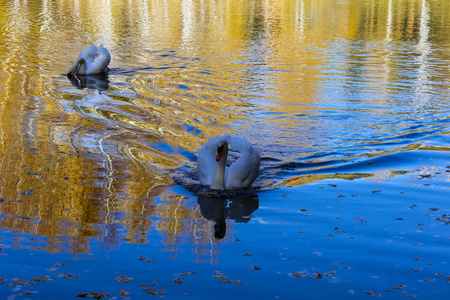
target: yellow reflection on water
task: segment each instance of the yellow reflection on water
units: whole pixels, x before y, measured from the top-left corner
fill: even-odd
[[[449,1],[340,1],[328,0],[242,1],[238,0],[208,1],[181,0],[173,1],[9,1],[0,8],[0,199],[0,227],[18,233],[28,233],[46,237],[49,251],[90,252],[88,238],[97,238],[108,244],[120,243],[118,226],[126,229],[126,240],[136,243],[144,243],[152,226],[158,230],[172,250],[183,239],[194,239],[202,247],[211,243],[210,225],[192,205],[186,205],[184,196],[164,194],[173,181],[170,172],[181,166],[194,164],[179,151],[194,153],[209,137],[252,127],[246,112],[260,110],[287,115],[284,119],[258,120],[269,137],[281,129],[299,128],[320,133],[324,125],[304,122],[292,116],[309,112],[323,91],[320,87],[327,79],[327,64],[340,61],[340,56],[333,57],[323,49],[331,40],[351,42],[382,43],[416,41],[421,67],[418,80],[423,83],[429,78],[425,65],[432,37],[434,45],[446,45],[450,31],[437,35],[430,34],[449,20]],[[104,43],[113,55],[112,68],[119,70],[118,75],[109,77],[108,90],[77,89],[62,75],[81,50],[91,43]],[[381,61],[379,57],[367,58],[368,65],[384,64],[384,81],[389,82],[401,76],[393,69],[395,50],[390,49]],[[284,185],[297,185],[321,179],[321,176],[301,177],[284,180]],[[307,150],[311,143],[307,140],[301,148]],[[368,73],[376,77],[378,71],[368,69]],[[159,196],[164,204],[154,204]],[[419,83],[418,95],[424,92]],[[297,133],[293,131],[290,137],[292,141]],[[186,225],[193,222],[196,228]]]

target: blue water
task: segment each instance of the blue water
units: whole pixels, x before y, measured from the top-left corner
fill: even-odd
[[[398,298],[447,299],[450,292],[449,241],[450,207],[448,203],[450,186],[449,122],[449,4],[445,1],[388,1],[376,4],[369,1],[336,2],[332,1],[196,1],[182,0],[171,2],[149,1],[57,2],[39,1],[2,3],[0,11],[0,299],[52,299],[75,298],[93,292],[101,299],[143,299],[154,297],[169,299],[339,299]],[[200,185],[196,175],[197,150],[211,137],[225,133],[245,137],[259,149],[262,155],[260,174],[251,189],[217,195]],[[91,43],[105,45],[113,55],[109,75],[70,79],[63,75],[81,50]]]

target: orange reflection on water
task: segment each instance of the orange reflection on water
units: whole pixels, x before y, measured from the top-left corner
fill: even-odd
[[[386,85],[402,77],[395,58],[403,49],[393,49],[389,43],[383,55],[371,52],[370,44],[417,41],[423,67],[431,44],[447,49],[450,31],[435,34],[449,20],[449,1],[347,1],[317,0],[277,1],[55,1],[9,2],[0,9],[0,199],[0,226],[5,230],[45,237],[48,251],[90,252],[89,238],[95,238],[112,247],[121,241],[123,229],[126,241],[145,244],[152,228],[156,228],[171,250],[184,241],[202,246],[210,245],[211,225],[183,195],[167,194],[167,187],[173,184],[172,172],[183,166],[195,166],[195,152],[209,137],[225,133],[250,132],[249,139],[264,146],[270,142],[281,144],[281,140],[258,141],[263,136],[276,137],[279,131],[285,131],[284,147],[307,150],[329,130],[325,123],[304,121],[300,116],[313,113],[315,103],[321,100],[331,75],[344,74],[338,81],[353,84],[361,73]],[[85,46],[92,43],[104,43],[113,54],[112,73],[106,82],[100,82],[87,89],[76,88],[62,74]],[[349,63],[343,62],[341,44],[362,44],[365,51],[355,53]],[[296,185],[324,178],[320,176],[300,177],[284,179],[282,185]],[[299,133],[311,132],[313,141],[306,139],[298,142]],[[425,69],[421,69],[419,81],[423,82],[429,77]],[[333,53],[324,50],[332,39]],[[269,118],[270,114],[281,114],[284,118]],[[252,126],[260,126],[258,132],[252,132]]]

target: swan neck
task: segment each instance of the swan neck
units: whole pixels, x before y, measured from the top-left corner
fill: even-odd
[[[211,189],[222,190],[226,189],[225,188],[225,172],[227,157],[228,151],[228,147],[226,146],[225,145],[221,159],[217,162],[216,163],[215,168],[213,174],[211,185]]]
[[[86,71],[86,61],[84,58],[80,57],[73,63],[73,64],[69,70],[68,69],[67,75],[77,74],[81,75],[85,75]]]

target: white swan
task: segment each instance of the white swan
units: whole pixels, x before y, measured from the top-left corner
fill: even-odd
[[[108,50],[101,44],[98,48],[94,45],[89,46],[84,49],[68,71],[67,74],[68,76],[75,75],[90,75],[101,74],[105,73],[109,70],[107,67],[111,60],[111,56]]]
[[[227,189],[245,188],[250,187],[254,180],[258,177],[260,164],[260,151],[244,138],[236,137],[232,137],[228,135],[224,135],[210,139],[207,143],[202,146],[198,153],[197,166],[197,175],[200,182],[205,185],[210,185],[212,189],[222,190]],[[228,144],[233,149],[241,153],[241,157],[233,163],[230,167],[226,167],[226,163],[228,154]]]

